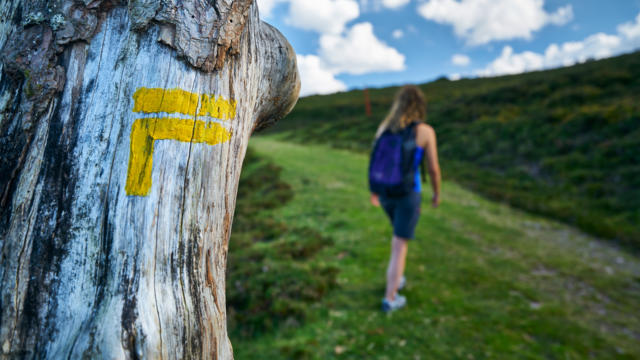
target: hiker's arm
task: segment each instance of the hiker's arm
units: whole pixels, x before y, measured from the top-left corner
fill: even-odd
[[[432,127],[426,125],[427,131],[427,141],[425,149],[425,155],[427,163],[428,172],[431,180],[431,184],[433,192],[433,196],[432,205],[436,208],[439,204],[440,200],[441,178],[441,173],[438,158],[436,134]]]
[[[378,207],[380,206],[379,196],[377,194],[373,193],[371,193],[371,197],[370,200],[372,205]]]

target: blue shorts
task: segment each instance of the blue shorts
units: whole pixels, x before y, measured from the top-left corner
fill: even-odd
[[[382,206],[389,218],[393,227],[393,233],[395,236],[409,240],[414,238],[414,233],[420,214],[421,196],[421,192],[413,192],[403,197],[390,197],[380,196],[379,199]]]

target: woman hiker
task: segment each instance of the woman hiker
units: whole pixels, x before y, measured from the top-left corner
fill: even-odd
[[[424,95],[417,86],[408,85],[401,88],[395,98],[389,113],[377,130],[369,168],[369,179],[371,194],[371,203],[375,206],[382,206],[389,218],[393,229],[390,260],[387,271],[386,293],[382,301],[382,310],[387,312],[402,308],[406,303],[406,298],[397,292],[404,286],[404,270],[409,241],[414,238],[414,231],[420,214],[421,194],[421,180],[424,181],[424,168],[426,163],[433,191],[432,204],[434,208],[439,205],[441,177],[437,152],[436,135],[434,129],[425,123],[426,115],[426,103]]]

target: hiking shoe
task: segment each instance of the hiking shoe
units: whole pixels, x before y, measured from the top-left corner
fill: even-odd
[[[406,299],[403,295],[396,294],[396,298],[392,301],[388,301],[385,297],[382,301],[382,311],[386,313],[388,313],[394,311],[403,307],[406,305]]]
[[[399,283],[398,287],[398,291],[403,289],[406,285],[406,280],[405,276],[402,276]]]

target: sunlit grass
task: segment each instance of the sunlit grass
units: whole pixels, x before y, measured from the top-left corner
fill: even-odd
[[[491,202],[450,182],[444,182],[441,208],[432,210],[425,195],[422,217],[417,230],[417,239],[410,244],[407,271],[408,287],[404,292],[408,300],[407,308],[390,315],[381,314],[380,302],[384,289],[384,274],[389,252],[390,227],[382,211],[369,205],[366,181],[367,156],[316,145],[304,146],[278,141],[271,137],[259,137],[252,140],[251,146],[257,156],[282,168],[279,178],[288,184],[293,195],[283,206],[258,211],[252,216],[276,219],[290,228],[305,228],[327,239],[327,244],[308,260],[301,261],[311,267],[337,268],[337,286],[317,299],[303,304],[301,320],[283,322],[255,336],[240,336],[238,331],[232,338],[236,359],[271,358],[442,359],[634,359],[640,356],[640,260],[567,226]],[[281,254],[271,249],[255,267],[275,261]],[[300,276],[299,282],[313,281],[315,273]],[[274,272],[272,282],[281,286]]]

